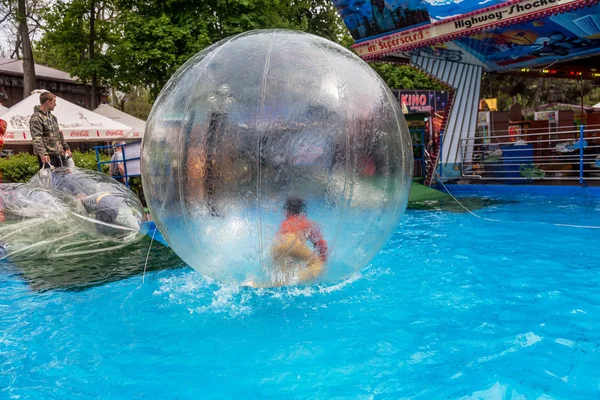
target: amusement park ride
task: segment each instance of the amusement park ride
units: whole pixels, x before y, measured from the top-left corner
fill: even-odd
[[[449,177],[464,168],[465,163],[474,164],[472,160],[473,152],[464,152],[465,144],[475,139],[477,129],[481,78],[483,72],[514,73],[536,76],[600,80],[600,8],[594,0],[441,0],[332,0],[335,6],[356,42],[352,48],[363,60],[403,63],[409,63],[438,79],[452,91],[449,110],[444,121],[439,161],[441,177]]]

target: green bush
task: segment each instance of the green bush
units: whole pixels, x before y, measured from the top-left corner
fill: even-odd
[[[0,159],[0,172],[2,175],[2,182],[6,183],[9,182],[15,183],[16,182],[27,182],[39,169],[37,157],[27,153],[20,153],[10,157]]]
[[[72,152],[74,162],[77,167],[86,169],[97,170],[97,162],[96,155],[95,151],[89,151],[85,153],[80,152],[76,150]],[[110,164],[101,164],[101,168],[104,173],[108,174]],[[110,156],[104,154],[100,154],[100,161],[107,162],[105,161],[110,161]]]
[[[20,153],[13,156],[0,159],[0,172],[2,175],[1,181],[5,183],[27,182],[39,169],[37,157],[27,153]],[[91,151],[84,153],[77,151],[73,151],[73,159],[77,167],[88,169],[97,170],[97,164],[95,151]],[[100,161],[110,161],[110,156],[101,154]],[[108,174],[109,164],[102,164],[102,171]]]
[[[132,191],[136,194],[142,203],[143,207],[147,207],[147,206],[143,192],[142,185],[141,177],[137,176],[139,177],[133,177],[129,178],[129,186]]]

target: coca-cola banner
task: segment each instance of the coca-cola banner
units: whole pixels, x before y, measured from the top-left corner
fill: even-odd
[[[98,129],[94,130],[86,129],[72,129],[62,129],[63,135],[67,142],[94,141],[111,141],[119,139],[130,139],[134,138],[132,132],[121,129],[110,130],[112,129]],[[4,137],[7,143],[14,142],[28,142],[32,140],[29,129],[24,130],[13,130],[7,131]]]
[[[134,132],[131,127],[81,107],[57,97],[55,109],[51,112],[57,117],[59,125],[64,137],[67,142],[88,141],[110,141],[122,139],[133,139]],[[8,124],[4,139],[6,143],[26,143],[32,140],[30,131],[29,122],[35,106],[39,105],[39,98],[42,91],[34,91],[34,93],[9,109],[2,117]]]

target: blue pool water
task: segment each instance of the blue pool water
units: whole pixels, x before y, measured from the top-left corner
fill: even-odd
[[[600,198],[587,198],[518,196],[504,199],[512,201],[477,210],[477,214],[500,222],[481,219],[465,213],[409,210],[388,245],[363,272],[339,284],[260,291],[220,285],[185,267],[149,272],[143,284],[140,274],[96,286],[41,290],[17,266],[0,266],[0,398],[84,399],[91,398],[132,399],[244,398],[587,399],[600,397],[600,253],[597,248],[599,230],[557,226],[553,223],[600,226]],[[116,260],[116,266],[140,261],[126,256]]]

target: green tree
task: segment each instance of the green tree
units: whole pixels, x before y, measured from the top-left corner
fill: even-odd
[[[170,76],[190,57],[209,45],[232,35],[255,29],[275,28],[294,29],[313,33],[339,42],[345,36],[345,30],[329,0],[299,0],[292,2],[281,0],[212,0],[200,1],[172,0],[168,1],[150,0],[143,2],[128,0],[118,0],[120,34],[122,39],[112,50],[118,60],[118,75],[123,81],[133,85],[141,85],[149,88],[151,96],[154,99]]]
[[[17,20],[19,24],[19,33],[21,41],[21,45],[23,52],[23,98],[28,97],[36,87],[36,82],[35,63],[31,44],[29,28],[27,21],[27,14],[28,10],[25,0],[18,0],[18,5]]]
[[[110,50],[114,54],[118,70],[117,76],[123,82],[130,85],[140,85],[148,87],[153,97],[157,95],[170,76],[189,58],[203,48],[212,43],[207,31],[208,22],[202,10],[202,2],[172,1],[165,2],[152,0],[135,6],[128,1],[121,1],[119,8],[120,41]]]
[[[495,74],[489,73],[482,78],[481,98],[498,98],[498,110],[507,110],[513,103],[518,102],[525,108],[534,108],[541,105],[550,103],[581,104],[583,94],[584,103],[587,99],[598,99],[598,91],[594,91],[595,86],[592,81],[572,79],[540,78],[522,75]],[[591,105],[596,103],[586,103]]]
[[[150,112],[152,105],[150,99],[150,95],[148,91],[142,87],[136,86],[137,87],[132,87],[130,91],[125,95],[122,101],[122,111],[141,119],[146,120]]]
[[[596,104],[600,103],[600,87],[596,86],[594,86],[587,95],[584,96],[584,104],[592,106]]]
[[[435,90],[443,90],[444,88],[441,83],[440,83],[430,76],[414,67],[406,65],[396,65],[384,63],[369,63],[375,69],[391,89],[408,90],[416,90],[420,89]]]
[[[48,9],[43,15],[45,22],[45,33],[35,47],[35,53],[38,60],[43,64],[64,70],[77,77],[82,83],[91,84],[90,103],[92,109],[96,107],[99,96],[97,91],[99,86],[114,84],[116,76],[112,54],[109,50],[117,42],[115,17],[116,13],[112,0],[57,0],[52,8]]]
[[[35,30],[38,26],[38,17],[39,13],[46,5],[44,0],[0,0],[0,36],[6,41],[14,39],[14,46],[9,57],[15,57],[22,60],[23,64],[23,96],[28,97],[36,87],[36,79],[34,55],[33,55],[31,39]]]
[[[214,42],[235,34],[255,29],[277,28],[286,29],[292,29],[307,32],[339,42],[347,31],[330,0],[297,0],[292,2],[284,0],[240,0],[236,1],[226,0],[214,0],[205,2],[211,15],[215,16],[209,25],[209,34]]]

